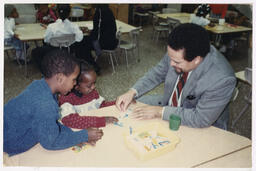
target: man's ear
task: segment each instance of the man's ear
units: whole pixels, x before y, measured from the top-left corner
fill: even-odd
[[[194,58],[194,61],[196,65],[200,63],[202,59],[202,57],[200,56],[196,56],[198,57]]]

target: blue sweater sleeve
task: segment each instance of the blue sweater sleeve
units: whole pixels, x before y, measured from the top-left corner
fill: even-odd
[[[56,111],[55,106],[50,105],[46,107],[40,107],[41,110],[39,115],[34,119],[32,126],[33,134],[38,140],[41,145],[45,148],[49,150],[58,150],[67,148],[78,144],[82,142],[87,142],[88,140],[88,134],[87,130],[83,130],[75,132],[73,131],[69,128],[59,123],[58,118],[59,114]],[[44,111],[42,113],[42,108],[43,108]]]

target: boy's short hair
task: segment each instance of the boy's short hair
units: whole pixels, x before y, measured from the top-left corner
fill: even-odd
[[[6,4],[5,6],[4,13],[4,17],[9,17],[11,14],[13,10],[14,8],[15,10],[15,6],[10,4]]]
[[[71,8],[69,4],[58,4],[57,7],[58,14],[60,19],[64,20],[69,17],[71,10]]]
[[[66,77],[67,76],[71,75],[74,71],[76,66],[80,66],[78,64],[78,62],[73,55],[69,54],[67,50],[55,49],[53,50],[52,50],[43,57],[42,66],[41,64],[42,70],[42,74],[43,74],[45,78],[50,78],[55,75],[59,73],[63,73]]]
[[[195,57],[200,56],[204,58],[209,52],[210,50],[210,42],[208,32],[202,27],[196,24],[190,23],[186,23],[178,26],[174,28],[174,29],[170,34],[168,38],[168,44],[171,48],[175,50],[179,50],[184,49],[184,59],[188,61],[192,61]]]

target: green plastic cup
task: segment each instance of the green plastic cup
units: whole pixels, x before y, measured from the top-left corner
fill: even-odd
[[[175,131],[179,129],[181,121],[181,118],[179,116],[172,114],[171,113],[169,120],[169,127],[171,130],[175,130]]]

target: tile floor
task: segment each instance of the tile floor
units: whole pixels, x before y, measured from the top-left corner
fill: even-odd
[[[152,67],[157,64],[166,52],[166,41],[161,37],[158,42],[154,42],[151,40],[152,32],[152,26],[147,25],[144,26],[140,36],[140,62],[136,62],[136,57],[131,55],[129,58],[129,67],[127,68],[124,56],[118,55],[118,62],[119,64],[116,68],[116,73],[112,75],[112,68],[108,61],[107,56],[104,55],[97,61],[102,69],[102,73],[97,80],[97,88],[101,95],[108,100],[114,100],[119,95],[125,92],[135,83],[137,79],[141,77]],[[5,55],[4,56],[4,103],[16,96],[29,84],[36,79],[40,79],[41,75],[33,63],[28,65],[29,78],[25,78],[24,73],[24,67],[20,67]],[[228,58],[228,59],[236,72],[244,69],[248,65],[247,48],[246,43],[238,43],[237,47],[234,50],[233,56]],[[237,123],[232,130],[230,123],[228,130],[246,137],[251,138],[251,126],[252,128],[251,119],[251,105],[249,108]],[[230,104],[230,122],[237,115],[245,104],[244,97],[250,87],[251,86],[238,82],[239,90],[239,94],[236,100]],[[163,93],[163,84],[153,90],[149,94]],[[30,42],[29,54],[35,43]],[[128,38],[124,35],[124,39]]]

